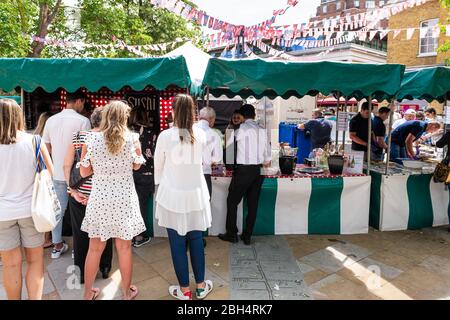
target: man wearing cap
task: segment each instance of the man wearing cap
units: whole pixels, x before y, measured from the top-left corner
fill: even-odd
[[[266,130],[260,127],[255,121],[256,114],[255,109],[252,105],[246,104],[240,110],[244,118],[244,121],[236,132],[232,139],[227,140],[227,145],[233,144],[236,138],[237,146],[236,163],[234,167],[232,179],[229,188],[229,192],[227,200],[227,208],[226,233],[218,235],[221,240],[234,243],[238,242],[237,213],[237,208],[245,194],[247,198],[248,212],[246,224],[241,236],[241,240],[249,246],[256,218],[260,193],[264,178],[261,174],[261,166],[267,167],[270,166],[271,156],[271,151],[268,140]]]
[[[394,122],[392,126],[392,130],[394,130],[398,128],[401,125],[408,121],[411,121],[416,119],[416,111],[412,109],[408,109],[405,113],[403,118],[398,120]]]

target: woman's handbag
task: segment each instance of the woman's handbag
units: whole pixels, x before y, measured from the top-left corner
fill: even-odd
[[[81,148],[75,148],[75,158],[70,173],[69,187],[73,189],[77,189],[78,188],[86,182],[92,175],[87,177],[82,177],[80,173],[81,150]],[[80,139],[80,133],[78,132],[76,138],[79,145]]]
[[[33,191],[31,213],[32,211],[32,217],[35,227],[38,232],[48,232],[54,229],[61,218],[61,207],[56,194],[51,176],[44,163],[40,149],[41,139],[39,136],[34,136],[33,142],[36,160],[36,172]]]

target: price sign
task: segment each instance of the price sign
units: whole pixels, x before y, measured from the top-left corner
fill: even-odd
[[[159,102],[160,100],[158,94],[135,92],[131,92],[126,94],[125,99],[133,110],[143,112],[147,114],[149,127],[159,133],[160,128],[159,113]]]
[[[445,124],[450,124],[450,106],[446,106],[445,109]]]
[[[337,120],[337,130],[340,131],[346,131],[348,127],[348,120],[349,116],[348,112],[339,112]]]

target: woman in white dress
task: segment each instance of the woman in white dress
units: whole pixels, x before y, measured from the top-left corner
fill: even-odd
[[[163,131],[158,138],[154,157],[155,177],[155,183],[157,187],[155,216],[160,226],[167,228],[173,263],[179,285],[169,286],[169,292],[174,298],[182,300],[192,300],[192,294],[189,285],[189,270],[186,246],[189,244],[192,267],[197,285],[196,294],[197,299],[203,299],[211,292],[213,285],[210,280],[205,280],[205,259],[203,241],[203,234],[211,225],[211,213],[209,199],[209,194],[202,167],[202,152],[206,142],[206,136],[202,130],[193,126],[195,118],[195,107],[193,99],[189,95],[181,94],[175,97],[173,103],[173,111],[174,124],[173,128]]]
[[[115,246],[117,251],[122,281],[123,296],[125,300],[134,299],[138,293],[137,286],[131,285],[132,273],[132,258],[131,239],[145,231],[145,225],[140,212],[138,197],[134,186],[133,169],[138,170],[145,161],[142,156],[138,135],[130,132],[127,128],[127,123],[130,111],[129,106],[120,101],[113,101],[103,109],[100,131],[90,133],[82,150],[81,175],[86,176],[93,174],[92,183],[92,191],[87,205],[85,217],[80,229],[88,233],[90,240],[85,266],[85,299],[96,299],[100,293],[99,288],[92,288],[98,270],[100,258],[105,248],[107,239],[115,238]]]

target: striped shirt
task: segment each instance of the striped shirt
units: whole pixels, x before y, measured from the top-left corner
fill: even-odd
[[[87,131],[81,131],[78,133],[73,133],[72,142],[76,152],[80,152],[80,156],[81,154],[82,146],[86,143],[86,139],[89,132]],[[87,196],[89,196],[91,192],[92,188],[92,178],[88,178],[77,190],[77,191]]]

